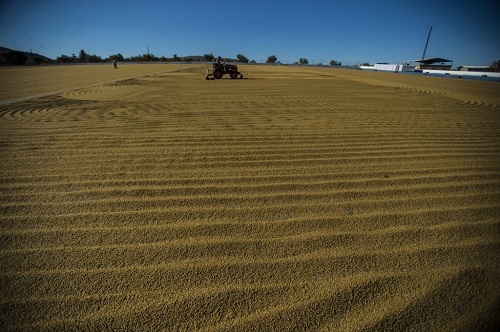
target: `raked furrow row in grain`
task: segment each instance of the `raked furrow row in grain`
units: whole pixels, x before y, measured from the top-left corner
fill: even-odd
[[[247,80],[204,80],[205,65],[123,65],[114,80],[99,67],[55,69],[51,83],[48,69],[32,69],[48,76],[33,78],[40,87],[25,97],[21,76],[14,80],[19,86],[0,107],[0,331],[64,330],[73,331],[119,330],[152,331],[317,331],[490,330],[500,323],[497,309],[500,296],[500,113],[497,84],[475,81],[448,80],[446,84],[434,77],[299,66],[240,66]],[[67,79],[78,72],[79,78],[79,87]],[[95,70],[96,80],[87,71]]]

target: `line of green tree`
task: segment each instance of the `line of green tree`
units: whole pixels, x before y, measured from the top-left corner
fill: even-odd
[[[175,53],[170,59],[164,56],[158,57],[150,53],[125,58],[121,53],[113,54],[106,58],[94,54],[90,54],[81,49],[77,56],[75,53],[70,56],[63,54],[57,57],[56,61],[36,54],[6,49],[7,51],[0,52],[0,64],[15,65],[35,65],[49,62],[70,63],[95,63],[110,62],[114,60],[118,62],[183,62],[203,61],[210,62],[215,61],[215,57],[212,53],[194,57],[180,57]],[[241,53],[237,55],[235,60],[242,63],[256,63],[255,59],[251,61]],[[272,55],[267,58],[266,63],[271,64],[281,64],[276,55]],[[308,58],[300,58],[298,62],[292,64],[309,65]],[[331,60],[330,65],[335,66],[341,66],[341,61]]]
[[[194,60],[193,58],[187,57],[182,58],[175,54],[170,59],[163,56],[159,57],[149,53],[126,58],[120,53],[111,55],[107,58],[102,58],[94,54],[90,55],[83,50],[81,50],[78,56],[72,53],[72,56],[64,55],[57,57],[57,61],[64,63],[90,63],[109,62],[114,60],[118,62],[178,62],[183,61],[190,62]],[[256,63],[255,59],[250,61],[244,54],[237,54],[236,59],[238,62],[245,63]],[[281,64],[276,55],[272,55],[267,58],[266,63],[273,64]],[[215,56],[211,53],[209,54],[204,54],[202,59],[205,61],[210,62],[215,60]],[[298,62],[293,63],[305,65],[310,64],[307,58],[300,58]],[[335,66],[341,66],[341,61],[331,60],[330,65]],[[200,61],[199,57],[197,57],[196,61]]]
[[[199,57],[195,59],[188,57],[182,58],[175,54],[170,58],[163,56],[158,57],[151,53],[128,57],[124,57],[121,53],[111,55],[107,58],[103,58],[94,54],[92,55],[87,53],[83,50],[80,50],[78,57],[75,53],[70,56],[63,54],[57,57],[57,62],[68,63],[95,63],[115,61],[124,62],[177,62],[184,61],[189,62],[195,60],[199,61]],[[248,63],[250,62],[248,58],[241,54],[237,54],[237,59],[239,62]],[[215,57],[212,53],[208,54],[204,54],[203,59],[208,62],[214,61]]]

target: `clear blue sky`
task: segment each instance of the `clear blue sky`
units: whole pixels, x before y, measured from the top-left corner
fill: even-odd
[[[390,0],[373,1],[367,0],[348,0],[341,2],[330,0],[271,1],[251,0],[243,1],[153,0],[119,1],[113,0],[87,1],[63,0],[1,0],[0,5],[0,45],[24,51],[32,51],[53,58],[63,54],[78,54],[81,49],[104,58],[119,53],[126,57],[147,53],[147,47],[153,55],[171,57],[174,53],[180,56],[212,54],[234,59],[239,52],[251,60],[264,61],[271,55],[275,55],[283,63],[291,63],[305,57],[312,63],[328,63],[334,59],[346,64],[385,62],[396,63],[421,57],[430,25],[434,26],[426,57],[441,57],[454,60],[454,65],[488,65],[500,58],[500,2],[496,0],[457,1],[447,0],[433,2]]]

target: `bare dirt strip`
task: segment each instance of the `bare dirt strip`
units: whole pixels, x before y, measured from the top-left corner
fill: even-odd
[[[485,331],[499,327],[500,287],[500,106],[499,83],[314,67],[241,66],[246,79],[206,81],[204,65],[122,65],[118,71],[108,66],[74,66],[1,69],[0,115],[0,331],[70,330],[79,331],[131,330],[144,331]]]

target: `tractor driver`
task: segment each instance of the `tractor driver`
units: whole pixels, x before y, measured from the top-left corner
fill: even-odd
[[[224,70],[225,71],[227,71],[227,67],[225,62],[222,60],[221,56],[218,56],[216,62],[217,65],[221,66]]]
[[[225,63],[222,59],[221,56],[218,56],[217,59],[217,64],[222,65],[225,69],[226,65]]]

